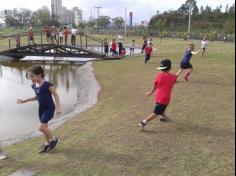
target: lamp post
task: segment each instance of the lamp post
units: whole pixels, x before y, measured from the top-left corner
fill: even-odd
[[[127,8],[125,6],[125,36],[127,36]]]
[[[103,7],[93,7],[97,9],[97,19],[98,17],[97,30],[99,34],[99,24],[100,26],[99,21],[99,15],[100,9]]]
[[[191,0],[190,0],[188,4],[189,6],[189,20],[188,29],[188,33],[190,36],[191,28],[191,17],[193,5]]]

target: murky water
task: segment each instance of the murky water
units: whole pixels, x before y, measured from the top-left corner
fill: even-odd
[[[12,62],[7,64],[0,63],[0,141],[12,138],[23,135],[27,135],[37,129],[39,124],[38,113],[38,103],[34,102],[18,106],[16,103],[16,99],[21,98],[19,99],[29,98],[35,96],[34,92],[31,87],[32,82],[25,78],[26,71],[32,64],[25,63],[19,62]],[[45,79],[51,81],[55,86],[60,96],[61,100],[63,115],[70,113],[73,109],[77,101],[77,91],[79,86],[76,80],[77,75],[77,71],[80,66],[72,65],[61,65],[53,63],[55,64],[43,64],[42,66],[44,67],[46,75]]]

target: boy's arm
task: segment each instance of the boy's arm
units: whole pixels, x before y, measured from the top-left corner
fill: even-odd
[[[37,100],[37,96],[27,99],[23,100],[20,99],[17,99],[17,104],[23,104],[28,102],[35,101]]]
[[[56,111],[57,115],[60,115],[62,113],[61,109],[60,98],[55,88],[53,87],[55,86],[51,86],[49,89],[49,90],[52,94],[54,96],[56,107]]]
[[[158,87],[154,84],[151,90],[148,92],[146,94],[147,97],[151,96],[156,90],[157,88]]]
[[[191,51],[191,54],[195,55],[199,53],[201,51],[199,50],[195,51]]]

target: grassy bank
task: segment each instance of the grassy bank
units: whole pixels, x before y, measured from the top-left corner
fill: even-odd
[[[163,40],[161,44],[156,43],[158,50],[149,64],[144,65],[142,56],[127,58],[117,61],[94,62],[95,74],[102,88],[97,105],[55,130],[55,134],[61,137],[62,141],[55,152],[51,154],[39,155],[37,151],[43,139],[42,137],[19,143],[5,148],[6,152],[10,154],[6,161],[0,161],[0,176],[6,176],[18,169],[25,168],[32,168],[40,171],[39,176],[149,176],[229,176],[234,175],[234,156],[235,152],[234,143],[234,115],[235,95],[234,90],[235,84],[234,80],[235,60],[234,45],[214,42],[210,44],[205,57],[194,56],[192,63],[196,69],[187,84],[181,77],[174,90],[172,101],[167,111],[171,122],[161,123],[157,120],[149,124],[143,133],[137,129],[139,120],[150,113],[153,108],[153,98],[148,99],[143,95],[151,86],[157,70],[155,70],[162,58],[171,58],[173,62],[173,72],[177,71],[179,61],[186,47],[186,42],[178,40]]]

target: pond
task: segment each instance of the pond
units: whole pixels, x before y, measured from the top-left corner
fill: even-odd
[[[34,102],[22,105],[16,105],[16,99],[21,98],[19,99],[29,98],[35,96],[34,92],[31,87],[32,82],[26,79],[25,75],[28,68],[33,65],[29,63],[25,63],[18,61],[14,61],[9,63],[0,63],[0,126],[0,141],[6,140],[20,136],[28,135],[38,128],[39,123],[38,114],[38,103]],[[51,81],[55,86],[61,98],[63,115],[70,113],[74,108],[78,100],[77,98],[78,90],[79,86],[75,78],[79,76],[77,72],[80,66],[80,65],[57,64],[53,63],[46,63],[41,65],[43,66],[46,74],[45,79]]]

